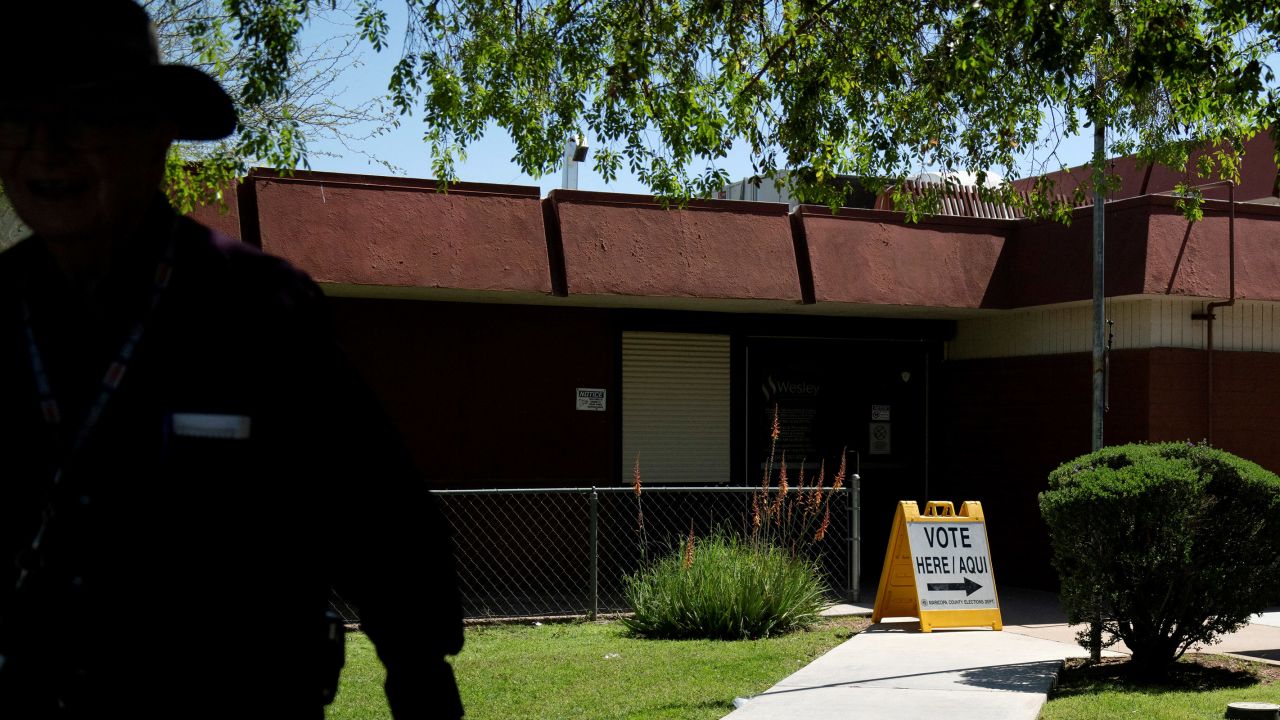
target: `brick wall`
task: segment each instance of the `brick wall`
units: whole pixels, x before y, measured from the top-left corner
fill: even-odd
[[[945,362],[933,404],[938,414],[938,461],[933,484],[936,499],[981,500],[987,513],[995,567],[1002,583],[1051,587],[1056,581],[1049,565],[1047,535],[1036,506],[1036,495],[1045,488],[1047,474],[1059,464],[1090,450],[1091,356],[1078,353],[1063,355]],[[1208,436],[1208,355],[1202,350],[1160,348],[1112,353],[1111,407],[1104,424],[1107,445],[1139,441],[1202,440]],[[1213,444],[1276,471],[1280,466],[1280,353],[1218,352],[1214,354],[1214,399]]]
[[[1280,471],[1280,354],[1253,352],[1215,352],[1213,356],[1214,388],[1212,429],[1208,419],[1208,353],[1195,350],[1163,348],[1150,350],[1151,416],[1150,440],[1210,440],[1214,445],[1256,462],[1273,471]]]
[[[933,406],[937,409],[938,460],[933,483],[935,499],[976,500],[983,502],[997,576],[1002,584],[1052,588],[1057,579],[1049,565],[1048,537],[1038,511],[1037,494],[1046,488],[1047,474],[1059,464],[1090,451],[1091,399],[1091,355],[1078,353],[1061,355],[944,362]],[[1108,444],[1141,440],[1147,431],[1146,351],[1120,351],[1112,354],[1111,410],[1105,424]]]

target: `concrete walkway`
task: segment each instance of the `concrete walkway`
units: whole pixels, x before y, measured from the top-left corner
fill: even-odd
[[[1066,625],[1055,594],[1003,588],[1000,594],[1005,630],[940,630],[921,634],[915,621],[885,621],[850,639],[726,716],[725,720],[851,720],[900,720],[911,717],[944,716],[952,720],[1035,720],[1065,658],[1086,656],[1074,639],[1077,628]],[[1259,659],[1280,658],[1280,613],[1270,613],[1207,651],[1241,654]],[[838,606],[832,614],[870,614],[870,607]]]

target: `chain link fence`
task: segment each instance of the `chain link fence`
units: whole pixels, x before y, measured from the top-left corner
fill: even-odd
[[[447,490],[434,492],[453,531],[464,614],[471,619],[559,616],[587,616],[628,611],[624,594],[625,578],[643,566],[644,561],[678,550],[691,532],[700,538],[716,531],[749,535],[753,516],[753,498],[759,487],[645,487],[639,497],[628,487],[535,489]],[[830,522],[821,543],[800,542],[820,565],[833,599],[857,599],[860,545],[858,511],[859,487],[855,475],[850,485],[828,495]],[[771,502],[777,502],[777,487],[770,490]]]

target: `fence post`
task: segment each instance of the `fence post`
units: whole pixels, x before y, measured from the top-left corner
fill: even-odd
[[[589,610],[589,619],[595,620],[598,612],[598,493],[596,487],[592,485],[589,506],[590,527],[589,532],[589,583],[590,587]]]
[[[860,476],[856,473],[851,475],[849,489],[849,550],[849,596],[853,602],[860,602],[861,535],[860,520]]]

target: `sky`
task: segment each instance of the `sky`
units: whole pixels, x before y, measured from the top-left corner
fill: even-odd
[[[490,127],[483,140],[469,147],[467,161],[457,164],[458,179],[462,181],[539,186],[543,194],[562,186],[562,174],[558,172],[536,179],[522,172],[512,159],[515,154],[514,144],[502,128]],[[384,3],[391,29],[390,46],[377,53],[365,43],[360,54],[360,67],[349,69],[338,86],[346,89],[345,98],[354,104],[385,93],[392,66],[400,58],[405,22],[405,6],[401,3]],[[420,117],[402,117],[400,126],[379,137],[362,142],[358,149],[398,166],[406,177],[433,178],[428,147],[423,141]],[[319,138],[308,141],[311,170],[381,175],[392,174],[388,169],[373,162],[359,152],[351,152],[336,141]],[[579,164],[578,189],[649,194],[649,189],[635,178],[624,166],[615,180],[608,184],[592,168],[591,157]],[[733,181],[753,175],[747,152],[741,151],[719,161]],[[335,26],[316,20],[303,37],[313,42],[323,41],[335,32]]]
[[[468,159],[457,167],[458,177],[461,181],[539,186],[543,194],[563,185],[560,172],[535,179],[523,173],[512,159],[515,153],[514,145],[503,130],[492,126],[482,140],[468,148]],[[348,69],[336,86],[346,90],[340,97],[354,104],[384,94],[392,65],[400,56],[405,20],[403,3],[384,3],[392,29],[390,46],[379,54],[365,44],[360,53],[360,67]],[[432,178],[428,147],[422,140],[422,122],[416,117],[403,117],[400,126],[381,136],[361,142],[357,149],[398,166],[407,177]],[[309,140],[311,170],[380,175],[392,174],[388,169],[373,162],[360,152],[353,152],[332,140],[318,138]],[[591,169],[592,161],[579,163],[578,189],[648,194],[649,190],[624,168],[611,184]],[[1057,154],[1069,166],[1087,163],[1092,150],[1093,136],[1089,135],[1067,139]],[[752,171],[747,152],[743,150],[718,161],[717,165],[728,171],[731,182],[752,176]],[[319,21],[312,24],[305,36],[311,42],[321,41],[337,32],[334,25]]]

